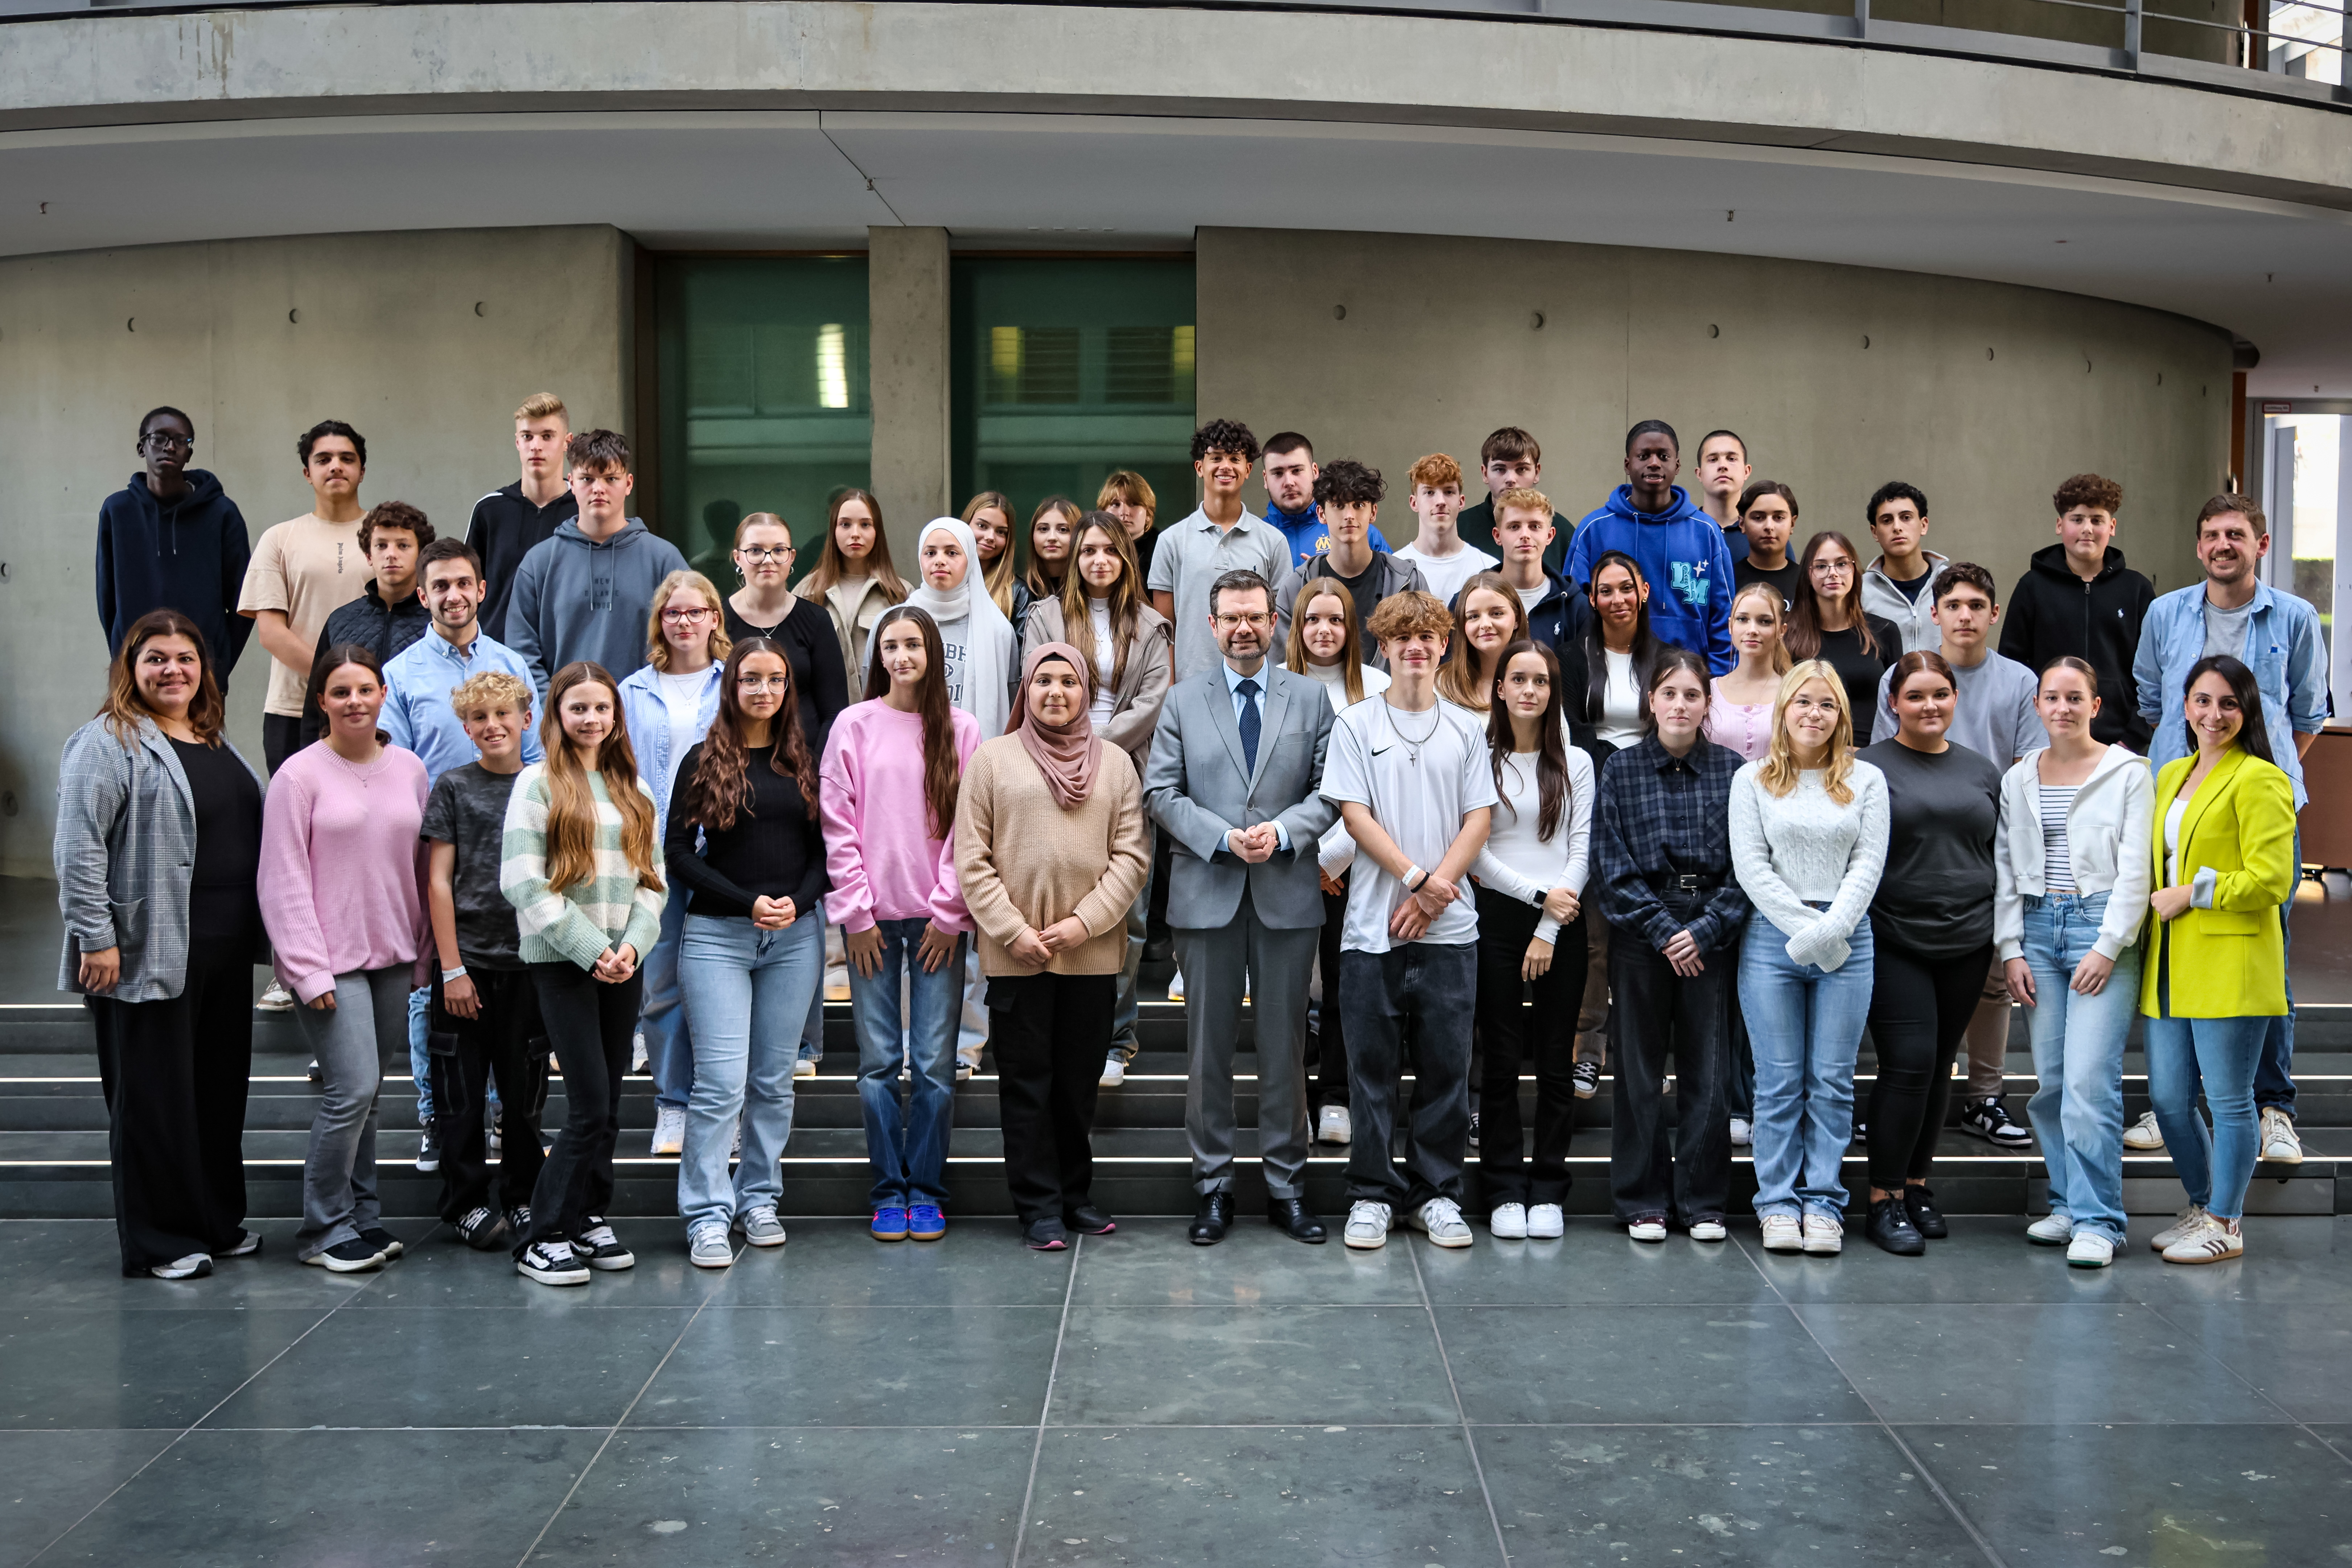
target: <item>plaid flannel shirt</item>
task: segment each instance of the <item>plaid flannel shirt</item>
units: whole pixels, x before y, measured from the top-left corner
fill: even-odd
[[[1601,884],[1601,910],[1611,922],[1660,949],[1686,927],[1704,953],[1723,949],[1738,938],[1750,910],[1748,899],[1733,877],[1728,829],[1730,784],[1744,760],[1727,748],[1701,741],[1685,758],[1675,758],[1653,736],[1608,758],[1599,782],[1592,829],[1592,856]],[[1659,890],[1684,873],[1718,881],[1696,917],[1685,920],[1668,910]]]

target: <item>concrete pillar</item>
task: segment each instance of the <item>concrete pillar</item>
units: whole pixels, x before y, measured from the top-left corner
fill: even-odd
[[[869,322],[873,487],[889,525],[891,545],[903,576],[912,576],[915,532],[921,523],[950,511],[950,346],[949,235],[943,226],[869,228]]]

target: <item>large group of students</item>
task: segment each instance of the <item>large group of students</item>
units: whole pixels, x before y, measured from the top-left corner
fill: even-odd
[[[1560,1237],[1577,1107],[1612,1073],[1610,1205],[1635,1242],[1724,1240],[1737,1146],[1751,1150],[1764,1247],[1834,1255],[1850,1212],[1843,1163],[1864,1144],[1868,1239],[1907,1257],[1948,1233],[1929,1184],[1964,1051],[1963,1131],[2044,1155],[2051,1207],[2024,1235],[2096,1268],[2124,1244],[2123,1151],[2168,1151],[2188,1203],[2154,1245],[2175,1264],[2239,1258],[2243,1196],[2259,1161],[2298,1162],[2284,912],[2298,877],[2302,752],[2322,726],[2326,680],[2315,613],[2261,581],[2266,521],[2244,496],[2215,495],[2192,520],[2200,580],[2159,597],[2115,545],[2122,488],[2088,473],[2058,486],[2055,532],[2003,604],[1990,571],[1931,551],[1927,497],[1892,481],[1864,508],[1873,553],[1833,528],[1801,535],[1796,492],[1755,472],[1738,434],[1709,432],[1686,489],[1677,432],[1647,419],[1627,433],[1623,483],[1570,528],[1543,490],[1538,442],[1507,427],[1481,447],[1475,506],[1451,456],[1411,467],[1412,545],[1388,547],[1378,470],[1218,418],[1193,437],[1200,506],[1165,527],[1139,474],[1112,474],[1090,509],[1054,497],[1021,528],[1000,492],[922,525],[902,578],[875,497],[839,490],[807,571],[785,518],[754,511],[735,531],[729,593],[632,515],[629,447],[538,394],[514,417],[520,479],[478,501],[462,540],[396,500],[362,508],[365,440],[331,419],[298,443],[315,506],[255,542],[173,407],[140,424],[141,469],[100,513],[97,591],[112,655],[105,705],[63,748],[55,857],[66,932],[59,986],[86,997],[100,1048],[123,1272],[185,1279],[251,1253],[241,1150],[257,962],[316,1058],[297,1258],[338,1272],[380,1268],[403,1250],[381,1217],[376,1134],[385,1061],[406,1058],[454,1234],[549,1286],[634,1264],[610,1223],[622,1079],[646,1070],[694,1265],[777,1244],[796,1084],[816,1070],[827,970],[846,974],[877,1241],[941,1238],[957,1084],[993,1054],[1008,1188],[1029,1247],[1117,1228],[1093,1188],[1092,1123],[1135,1055],[1139,965],[1163,909],[1186,1019],[1196,1245],[1220,1242],[1236,1219],[1236,1044],[1248,1005],[1267,1222],[1303,1243],[1328,1239],[1304,1181],[1313,1143],[1346,1146],[1346,1246],[1379,1248],[1397,1223],[1464,1247],[1466,1166],[1496,1239]],[[268,654],[264,775],[224,740],[225,691],[252,632]],[[2038,1090],[2021,1126],[2001,1094],[2011,1004],[2026,1008]],[[2143,1017],[2151,1112],[2126,1125],[2122,1053]],[[565,1089],[563,1126],[541,1132],[551,1058]],[[1858,1106],[1855,1062],[1866,1029],[1877,1068]],[[1267,510],[1243,500],[1262,461]]]

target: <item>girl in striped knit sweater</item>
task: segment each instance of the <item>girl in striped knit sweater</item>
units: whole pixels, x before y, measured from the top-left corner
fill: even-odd
[[[561,1051],[569,1114],[535,1184],[530,1220],[515,1249],[519,1273],[547,1285],[585,1285],[593,1269],[625,1269],[635,1261],[603,1216],[612,1195],[620,1081],[627,1067],[643,989],[637,963],[656,938],[665,898],[654,805],[642,786],[611,675],[595,662],[574,662],[556,672],[546,701],[560,728],[542,763],[525,768],[515,784],[503,831],[500,889],[518,911],[521,957],[532,974],[548,1035]]]

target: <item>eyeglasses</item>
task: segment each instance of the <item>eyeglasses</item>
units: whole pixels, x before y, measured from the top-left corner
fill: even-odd
[[[158,430],[149,432],[142,437],[142,446],[152,449],[192,451],[194,442],[193,436],[183,436],[173,432]]]
[[[788,689],[790,677],[785,674],[764,676],[757,674],[740,674],[737,680],[738,690],[749,692],[761,692],[772,689],[782,692]]]
[[[1256,614],[1219,614],[1214,618],[1217,625],[1229,629],[1244,626],[1263,628],[1272,624],[1273,618],[1270,615],[1260,613]]]
[[[1833,699],[1813,699],[1802,696],[1791,697],[1788,705],[1791,710],[1833,712],[1838,705]]]
[[[781,560],[787,560],[794,555],[795,552],[791,545],[776,547],[743,547],[739,549],[738,553],[751,563],[760,563]]]
[[[666,608],[661,613],[660,620],[668,625],[692,625],[710,618],[713,612],[707,608],[695,608],[688,609]]]
[[[1828,576],[1849,576],[1854,569],[1852,562],[1842,560],[1818,560],[1811,563],[1810,570],[1814,575]]]

